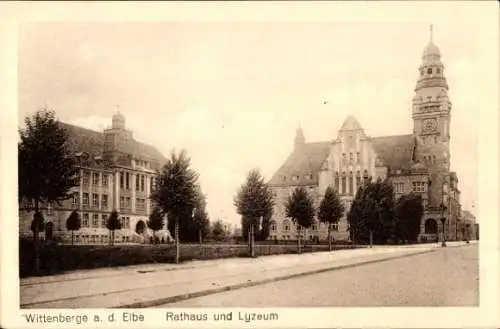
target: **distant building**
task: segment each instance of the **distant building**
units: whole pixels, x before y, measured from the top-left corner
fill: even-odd
[[[478,233],[479,235],[478,229],[479,225],[476,222],[476,218],[471,212],[467,210],[463,210],[462,212],[462,216],[461,220],[459,224],[459,236],[460,240],[466,239],[468,237],[469,240],[478,240]]]
[[[71,232],[66,229],[66,221],[73,210],[78,210],[81,220],[81,229],[75,232],[75,242],[81,244],[105,244],[109,242],[109,231],[106,227],[107,218],[114,209],[118,211],[122,229],[115,232],[115,242],[144,242],[149,240],[151,233],[147,226],[148,217],[152,210],[150,195],[154,188],[157,170],[167,161],[155,147],[134,140],[132,131],[126,129],[124,116],[118,113],[113,116],[111,128],[100,132],[64,123],[60,123],[68,132],[70,154],[76,158],[80,172],[80,180],[78,186],[74,188],[72,198],[63,202],[61,206],[50,204],[41,205],[41,211],[45,219],[45,238],[53,237],[66,242],[71,241]],[[21,236],[32,235],[30,228],[34,213],[32,204],[21,202],[19,211]],[[169,239],[170,235],[166,228],[156,234],[159,238]]]
[[[297,186],[304,186],[314,198],[316,207],[318,207],[327,186],[332,186],[339,192],[347,214],[359,186],[367,179],[388,178],[394,187],[396,198],[411,192],[422,195],[425,210],[421,225],[420,240],[434,241],[443,230],[440,218],[445,217],[446,239],[451,240],[457,239],[457,224],[461,214],[460,195],[457,174],[450,171],[450,115],[452,106],[448,96],[448,86],[444,73],[444,67],[438,47],[433,43],[431,35],[431,40],[424,50],[421,64],[418,69],[419,75],[414,92],[412,113],[413,123],[413,133],[405,135],[376,137],[369,137],[354,116],[347,117],[338,132],[337,137],[330,141],[311,143],[306,143],[303,131],[299,128],[296,133],[293,151],[269,182],[275,197],[275,204],[269,239],[297,239],[297,230],[289,218],[285,217],[285,204],[288,197]],[[316,238],[327,239],[327,225],[319,224],[315,218],[316,222],[306,233],[306,238],[312,239]],[[336,240],[349,240],[348,224],[345,215],[334,229],[333,235]]]

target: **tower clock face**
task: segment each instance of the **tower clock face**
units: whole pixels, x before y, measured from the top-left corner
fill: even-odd
[[[428,133],[435,132],[437,125],[437,123],[436,119],[425,119],[423,122],[423,131],[424,133]]]

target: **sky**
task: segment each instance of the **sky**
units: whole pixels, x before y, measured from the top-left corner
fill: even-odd
[[[370,136],[412,133],[411,104],[423,50],[429,40],[429,24],[434,25],[434,41],[441,51],[452,104],[451,135],[451,168],[458,173],[463,208],[475,212],[473,205],[477,199],[477,114],[488,101],[497,102],[481,85],[487,82],[491,59],[488,46],[492,32],[462,11],[461,15],[433,16],[427,18],[371,21],[217,21],[62,23],[33,23],[23,25],[19,31],[18,75],[19,97],[19,119],[45,106],[55,110],[60,120],[99,131],[111,125],[111,116],[119,109],[137,140],[154,145],[167,157],[174,150],[186,149],[194,167],[199,173],[203,191],[207,196],[207,209],[212,220],[221,219],[237,225],[240,221],[233,204],[233,197],[250,169],[259,168],[266,179],[270,179],[291,152],[297,126],[303,127],[307,142],[333,140],[347,115],[354,115]]]

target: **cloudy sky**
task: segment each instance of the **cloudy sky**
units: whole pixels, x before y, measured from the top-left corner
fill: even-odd
[[[193,166],[200,172],[203,191],[208,195],[208,209],[212,219],[220,217],[233,223],[240,222],[231,200],[250,169],[256,167],[269,179],[291,152],[296,128],[301,124],[308,142],[334,139],[346,115],[353,114],[371,136],[412,133],[411,102],[423,50],[429,40],[429,24],[434,23],[434,40],[440,49],[453,105],[451,127],[452,169],[458,173],[464,209],[470,209],[477,196],[477,112],[485,109],[479,104],[496,104],[496,98],[480,86],[488,82],[492,60],[490,50],[496,34],[467,10],[456,10],[453,15],[435,10],[427,17],[423,8],[420,15],[398,16],[399,20],[317,21],[277,21],[163,22],[53,23],[26,24],[19,30],[19,119],[46,105],[55,110],[60,120],[97,130],[108,127],[118,105],[136,139],[154,145],[167,156],[174,149],[185,148],[191,157]]]

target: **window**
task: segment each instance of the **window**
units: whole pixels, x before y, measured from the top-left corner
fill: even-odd
[[[108,185],[108,175],[106,174],[102,174],[102,185],[103,187],[107,187]]]
[[[125,181],[126,189],[129,190],[130,188],[130,174],[128,173],[126,173],[126,177]]]
[[[98,208],[98,194],[93,193],[92,196],[92,207],[94,208]]]
[[[284,224],[284,231],[288,231],[290,230],[290,226],[288,221],[285,221]]]
[[[292,181],[294,181],[298,180],[298,176],[294,175],[293,177],[292,175]]]
[[[347,164],[347,156],[344,152],[342,155],[342,164],[345,165]]]
[[[152,177],[151,176],[150,183],[150,192],[154,191],[154,190],[156,186],[156,178]]]
[[[340,179],[338,175],[338,171],[336,174],[335,181],[335,189],[338,193],[339,191]]]
[[[276,223],[272,222],[274,223],[272,223],[270,228],[272,232],[275,232],[277,229]]]
[[[108,207],[108,195],[104,194],[101,197],[101,209],[106,210]]]
[[[89,193],[83,193],[83,208],[88,208],[89,206]]]
[[[404,182],[397,182],[395,185],[395,189],[396,193],[404,193]]]
[[[349,194],[352,195],[353,195],[353,179],[352,172],[350,172],[349,179]]]
[[[339,227],[338,223],[334,223],[332,226],[332,230],[336,232],[338,232],[339,228]]]
[[[428,68],[427,70],[427,74],[432,74],[432,68]]]
[[[99,173],[92,173],[92,185],[97,186],[99,185]]]
[[[135,185],[136,185],[135,187],[136,191],[139,191],[140,187],[140,175],[136,175],[136,180]]]
[[[145,191],[145,177],[143,174],[141,177],[141,191]]]
[[[88,187],[90,183],[89,173],[88,172],[84,172],[83,175],[83,186]]]
[[[356,163],[359,164],[360,162],[360,152],[357,152],[356,155]]]
[[[130,208],[131,204],[131,199],[130,197],[126,197],[126,199],[125,204],[126,208]]]
[[[424,192],[426,191],[426,187],[425,182],[412,182],[412,192]]]
[[[120,188],[123,189],[124,189],[124,173],[122,172],[120,172]]]
[[[83,213],[81,224],[81,226],[82,228],[89,227],[89,214],[87,213]]]
[[[94,212],[92,222],[92,227],[99,227],[99,216],[96,212],[95,214]]]
[[[346,179],[345,174],[342,178],[342,194],[345,194],[346,192]]]
[[[351,151],[349,154],[349,163],[352,164],[354,163],[354,155]]]
[[[107,214],[102,214],[101,226],[102,228],[106,228],[107,224]]]
[[[437,68],[436,71],[437,74],[440,74],[441,73],[441,69],[439,68]]]
[[[79,193],[73,193],[72,198],[72,207],[74,208],[78,208],[79,204]]]
[[[317,229],[317,225],[313,224],[315,225],[312,225],[312,231],[316,231]]]
[[[121,196],[120,199],[120,209],[123,211],[125,207],[125,197]]]
[[[286,181],[286,176],[284,175],[282,175],[281,178],[282,181]]]

